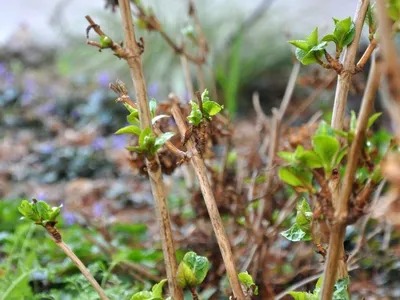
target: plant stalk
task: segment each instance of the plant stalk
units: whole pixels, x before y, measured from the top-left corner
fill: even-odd
[[[171,222],[167,204],[164,185],[159,160],[157,154],[150,159],[146,159],[147,169],[155,202],[156,212],[160,230],[165,264],[169,287],[170,294],[174,299],[179,300],[183,299],[183,292],[178,286],[176,278],[177,266],[176,258],[171,226]],[[146,85],[142,66],[141,55],[143,49],[136,39],[132,18],[132,14],[129,0],[120,0],[119,3],[125,38],[126,49],[131,53],[126,59],[128,63],[136,94],[137,105],[139,113],[140,125],[142,129],[147,128],[152,128]]]
[[[331,126],[335,129],[342,130],[344,126],[344,122],[345,110],[352,77],[355,70],[355,60],[364,21],[369,4],[369,0],[359,0],[353,21],[355,24],[355,34],[352,43],[346,48],[343,59],[343,71],[338,75],[337,86],[335,96]],[[332,299],[334,285],[337,279],[337,274],[341,277],[347,276],[347,264],[342,260],[344,257],[344,237],[346,225],[334,220],[331,229],[329,244],[327,261],[325,267],[321,296],[321,300],[328,300]],[[330,182],[332,198],[332,206],[336,212],[340,199],[340,191],[341,189],[339,179],[338,182]]]
[[[89,271],[82,262],[68,246],[62,239],[61,235],[55,227],[50,225],[46,225],[45,228],[50,235],[51,235],[52,239],[55,243],[71,260],[78,268],[83,275],[91,284],[98,294],[101,300],[107,300],[109,299],[101,287]]]
[[[239,300],[244,300],[245,298],[242,291],[236,270],[229,240],[225,231],[222,220],[219,213],[215,198],[207,173],[206,167],[202,158],[196,147],[196,145],[191,137],[187,142],[187,149],[192,155],[190,160],[200,184],[200,186],[207,209],[214,231],[221,253],[234,296]],[[179,108],[176,104],[170,109],[175,120],[181,136],[185,136],[187,129],[186,123]]]

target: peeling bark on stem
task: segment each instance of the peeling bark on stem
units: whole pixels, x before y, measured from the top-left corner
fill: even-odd
[[[189,139],[186,144],[188,151],[192,153],[191,162],[197,176],[210,219],[212,224],[221,253],[234,296],[239,300],[244,300],[245,298],[242,291],[236,270],[229,240],[225,231],[218,209],[213,191],[207,174],[206,167],[202,158],[197,150],[193,140]],[[172,109],[172,114],[178,127],[181,136],[185,136],[187,129],[186,123],[178,106],[174,105]]]
[[[155,202],[156,212],[160,230],[165,264],[167,275],[170,294],[175,299],[179,300],[183,299],[183,292],[178,286],[176,278],[177,265],[171,227],[171,223],[165,195],[165,190],[159,160],[156,154],[150,163],[146,158],[147,167],[153,195]],[[148,100],[146,85],[142,66],[141,55],[143,48],[137,43],[132,20],[132,14],[129,0],[121,0],[119,3],[125,38],[126,47],[130,55],[125,58],[129,65],[131,75],[135,89],[141,129],[152,128],[151,123],[151,118]]]

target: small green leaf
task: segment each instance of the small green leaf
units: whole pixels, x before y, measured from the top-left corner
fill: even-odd
[[[201,95],[201,99],[203,103],[207,101],[210,101],[209,94],[209,93],[208,89],[205,89]]]
[[[318,298],[313,295],[313,294],[305,292],[302,292],[290,291],[288,294],[292,296],[295,300],[318,300]]]
[[[321,41],[329,42],[333,42],[337,43],[337,39],[336,39],[335,35],[332,34],[328,34],[324,36]]]
[[[187,118],[190,124],[197,126],[199,125],[201,121],[203,116],[198,105],[198,104],[193,101],[190,101],[192,108],[190,115]]]
[[[307,65],[318,62],[317,61],[317,57],[321,57],[323,53],[321,52],[320,54],[312,51],[305,51],[299,48],[296,48],[295,54],[297,59],[304,65]]]
[[[280,157],[288,162],[292,164],[295,163],[295,153],[291,152],[288,152],[282,151],[277,153],[279,157]]]
[[[164,279],[159,282],[160,283],[155,284],[152,288],[153,297],[163,298],[162,297],[162,293],[163,287],[167,281],[167,279]]]
[[[300,187],[304,186],[304,184],[301,179],[296,176],[290,169],[291,168],[282,167],[280,168],[279,169],[279,176],[281,180],[290,185],[296,187]]]
[[[217,103],[213,101],[205,101],[207,102],[203,102],[203,111],[206,117],[210,119],[211,119],[211,116],[213,116],[219,113],[223,108],[223,106],[222,106]]]
[[[38,201],[38,202],[34,204],[32,204],[36,206],[38,212],[41,219],[44,220],[49,220],[50,212],[51,214],[52,210],[51,208],[46,202],[42,201]]]
[[[348,150],[348,146],[346,146],[341,149],[340,150],[335,157],[334,161],[332,165],[333,168],[337,167],[341,162],[345,155],[347,154]]]
[[[337,280],[334,286],[333,299],[334,300],[350,300],[350,298],[348,292],[348,286],[350,282],[349,277],[345,277],[345,278]]]
[[[306,39],[306,41],[308,44],[308,45],[312,47],[317,45],[318,43],[318,27],[316,27]]]
[[[376,24],[375,20],[374,11],[375,2],[373,5],[369,4],[368,7],[366,16],[365,21],[366,24],[371,28],[374,33],[376,29]]]
[[[337,41],[337,44],[341,49],[351,43],[354,37],[355,31],[354,25],[350,17],[347,18],[342,20],[338,20],[334,21],[336,22],[334,31],[333,35],[334,35]]]
[[[292,40],[287,42],[289,43],[296,47],[297,48],[298,48],[307,52],[311,49],[311,48],[307,42],[308,41],[302,40]]]
[[[18,208],[19,212],[26,218],[32,220],[30,221],[38,222],[40,221],[40,217],[37,211],[33,207],[34,204],[26,200],[23,200]]]
[[[136,293],[132,296],[131,300],[155,300],[154,296],[153,298],[153,293],[149,291],[142,291],[137,293]]]
[[[168,118],[171,116],[167,115],[157,115],[159,116],[155,116],[152,120],[152,125],[153,125],[158,121],[163,118]]]
[[[131,125],[124,127],[115,132],[115,134],[119,135],[122,134],[133,134],[139,136],[141,135],[141,129],[138,127],[134,125]]]
[[[325,49],[328,43],[326,41],[322,41],[322,42],[311,48],[310,51],[316,52],[318,55],[316,56],[318,56],[320,52],[318,51],[321,51]]]
[[[182,288],[187,287],[192,287],[202,283],[208,272],[210,266],[207,258],[202,256],[198,256],[195,252],[187,252],[178,267],[177,275],[177,279],[178,283]]]
[[[56,221],[56,220],[59,215],[61,211],[62,205],[61,205],[57,207],[52,207],[51,212],[49,214],[49,221]]]
[[[157,106],[157,102],[156,99],[152,98],[149,103],[150,110],[152,118],[154,118],[156,111]]]
[[[133,125],[137,125],[139,124],[139,120],[138,111],[134,111],[130,113],[127,117],[127,122]]]
[[[139,137],[139,145],[143,150],[147,149],[148,142],[148,138],[152,136],[152,133],[151,128],[148,127],[143,130],[142,131]]]
[[[140,153],[144,152],[146,150],[139,146],[128,146],[124,148],[127,149],[129,151]]]
[[[296,157],[301,163],[308,167],[312,169],[317,168],[321,168],[323,165],[320,157],[313,151],[305,151]]]
[[[297,223],[295,223],[287,230],[280,233],[283,236],[289,240],[293,242],[303,241],[307,241],[311,240],[311,236],[305,232],[299,227]]]
[[[254,295],[258,295],[258,287],[254,282],[252,276],[246,271],[247,272],[242,272],[238,274],[239,281],[248,289],[253,289],[254,293]]]
[[[317,135],[312,138],[312,144],[315,152],[321,159],[325,169],[326,169],[328,172],[333,163],[333,160],[339,150],[340,145],[338,140],[333,137],[326,135]]]
[[[381,112],[376,112],[378,113],[374,113],[368,120],[367,129],[369,129],[382,114]]]
[[[154,145],[154,149],[153,151],[154,153],[158,151],[165,143],[168,140],[175,135],[175,134],[171,132],[167,132],[156,138]]]
[[[308,203],[304,198],[300,205],[297,206],[296,224],[297,224],[299,228],[307,234],[310,234],[311,227],[311,223],[313,214],[310,207]]]
[[[325,135],[334,136],[334,131],[325,121],[321,121],[319,126],[316,132],[315,131],[315,135]]]

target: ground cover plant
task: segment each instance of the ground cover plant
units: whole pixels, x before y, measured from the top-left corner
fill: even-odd
[[[165,31],[158,17],[144,1],[121,0],[107,4],[121,17],[124,41],[115,41],[100,21],[87,16],[87,45],[92,47],[94,56],[113,55],[129,68],[133,85],[115,78],[103,87],[109,94],[107,108],[100,105],[91,114],[104,122],[97,127],[110,132],[122,145],[120,151],[105,151],[105,140],[75,141],[69,137],[61,147],[82,144],[86,150],[64,154],[63,160],[67,166],[61,173],[53,170],[58,160],[46,168],[44,183],[55,182],[61,177],[68,181],[87,167],[97,180],[95,186],[83,180],[69,186],[72,197],[62,205],[32,198],[0,202],[1,230],[0,299],[156,299],[368,299],[398,297],[399,235],[396,231],[399,200],[400,74],[393,36],[397,33],[400,16],[400,3],[396,1],[359,1],[353,18],[333,19],[331,32],[321,37],[317,26],[305,39],[288,40],[288,47],[294,47],[295,61],[279,107],[271,109],[271,115],[266,115],[255,92],[252,99],[256,118],[248,125],[234,120],[236,87],[235,65],[218,86],[215,82],[209,56],[210,49],[194,4],[189,0],[188,11],[192,24],[182,29],[181,42]],[[149,98],[142,56],[148,46],[143,38],[136,36],[136,26],[158,34],[179,58],[182,65],[182,78],[191,99],[188,103],[172,92],[163,99]],[[301,68],[307,73],[312,64],[330,74],[296,110],[289,110]],[[306,123],[294,128],[293,123],[320,95],[336,77],[334,101],[325,114],[318,112]],[[359,111],[347,110],[349,93],[354,84],[353,77],[363,73],[367,74]],[[145,212],[142,207],[131,207],[121,200],[144,189],[150,199]],[[368,31],[368,47],[357,57],[363,28]],[[101,178],[119,178],[122,174],[125,179],[116,187],[108,185]],[[112,157],[117,166],[110,171],[101,155]],[[373,112],[379,91],[384,111]],[[40,121],[37,125],[62,130],[62,125]],[[6,114],[4,128],[14,128],[16,122]],[[96,160],[87,162],[82,157],[91,157],[90,149],[96,149]],[[90,122],[71,113],[70,122]],[[391,130],[384,128],[382,119],[390,120]],[[240,35],[232,46],[240,45]],[[117,120],[110,129],[111,118]],[[42,149],[44,156],[52,154]],[[129,189],[133,181],[140,182]],[[102,115],[106,109],[111,115]],[[17,134],[14,139],[24,139]]]

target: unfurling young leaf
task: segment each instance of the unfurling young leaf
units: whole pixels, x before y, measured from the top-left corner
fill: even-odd
[[[296,223],[292,225],[288,230],[281,232],[281,235],[293,242],[303,241],[307,241],[311,240],[311,236],[302,230],[297,223]]]
[[[312,144],[315,152],[320,158],[323,164],[325,170],[325,174],[330,174],[333,167],[334,162],[334,158],[336,157],[339,150],[340,145],[339,141],[335,138],[327,135],[317,135],[312,138]]]
[[[20,212],[25,218],[30,220],[38,224],[43,224],[43,222],[52,221],[56,221],[56,219],[60,213],[62,206],[54,207],[50,207],[46,202],[42,201],[38,201],[28,202],[27,200],[23,200],[21,204],[18,208]]]
[[[199,125],[201,121],[203,116],[198,104],[193,101],[190,101],[190,103],[192,107],[190,115],[187,118],[190,124],[197,126]]]
[[[151,113],[151,117],[154,118],[155,116],[157,106],[157,102],[156,99],[152,98],[149,102],[150,111]]]
[[[378,113],[374,113],[368,120],[367,129],[369,129],[382,114],[381,112],[376,112]]]
[[[316,63],[318,59],[323,56],[324,50],[327,45],[327,41],[318,42],[318,28],[315,28],[309,36],[304,40],[292,40],[288,42],[297,48],[295,52],[296,57],[304,66],[309,64]]]
[[[246,271],[247,272],[242,272],[238,274],[239,281],[248,289],[250,289],[252,290],[254,295],[258,295],[258,287],[254,282],[252,276]]]
[[[315,296],[311,293],[306,292],[302,292],[290,291],[288,294],[292,296],[295,300],[318,300],[318,297]]]
[[[122,128],[115,132],[115,134],[119,135],[120,134],[133,134],[139,136],[140,136],[141,132],[140,128],[134,125],[130,125]]]
[[[163,298],[162,297],[162,293],[163,287],[167,281],[167,279],[164,279],[159,282],[160,283],[155,284],[152,288],[153,297]]]
[[[161,300],[165,299],[162,297],[162,291],[163,287],[167,281],[167,279],[163,279],[152,287],[152,291],[143,291],[136,293],[132,296],[130,300]]]
[[[178,267],[177,275],[177,279],[179,286],[183,288],[188,287],[193,287],[202,283],[208,272],[210,266],[209,262],[207,258],[202,256],[198,256],[195,252],[187,252]]]
[[[168,140],[174,136],[175,134],[171,132],[167,132],[156,138],[154,145],[153,153],[157,152],[165,143]]]
[[[40,216],[37,210],[34,206],[34,203],[30,203],[29,201],[25,200],[23,200],[18,208],[19,211],[25,218],[35,222],[40,222]]]
[[[216,102],[210,100],[209,95],[208,89],[205,89],[201,96],[202,104],[202,109],[204,116],[205,117],[210,120],[211,120],[211,117],[219,113],[223,108],[223,106],[222,106]]]
[[[351,17],[348,17],[348,18],[341,20],[334,19],[335,27],[333,35],[335,36],[336,42],[337,45],[339,49],[341,49],[348,45],[353,41],[355,33],[355,28],[354,24],[351,19]]]

